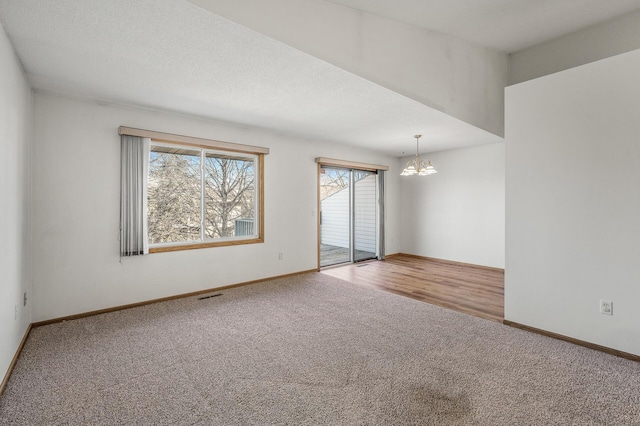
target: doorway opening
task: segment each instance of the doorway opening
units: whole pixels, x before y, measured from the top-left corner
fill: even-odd
[[[319,169],[319,267],[324,267],[373,259],[382,258],[384,240],[380,238],[383,207],[381,193],[383,174],[377,170],[369,170],[320,164]]]

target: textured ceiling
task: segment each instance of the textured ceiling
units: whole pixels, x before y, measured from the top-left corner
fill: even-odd
[[[63,0],[51,1],[29,0],[2,0],[0,4],[0,19],[35,88],[86,98],[171,111],[277,131],[308,138],[326,140],[371,148],[396,156],[413,153],[414,133],[426,133],[421,148],[432,151],[499,141],[497,137],[246,28],[203,10],[184,0]]]
[[[91,99],[170,111],[276,131],[306,138],[324,140],[371,148],[396,156],[413,153],[413,134],[422,133],[421,149],[432,151],[500,141],[499,137],[472,126],[214,14],[206,12],[185,0],[56,0],[1,0],[0,19],[35,88]],[[556,34],[561,22],[566,32],[576,26],[615,15],[640,5],[640,1],[620,0],[393,0],[334,0],[333,2],[366,10],[488,45],[505,38],[510,46],[522,46]],[[498,47],[511,51],[503,41]]]
[[[325,0],[327,1],[403,22],[472,42],[487,47],[510,53],[541,43],[640,8],[640,0],[427,0]]]

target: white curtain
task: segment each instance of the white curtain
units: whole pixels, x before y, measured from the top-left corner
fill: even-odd
[[[385,205],[384,201],[385,195],[385,187],[384,183],[385,177],[385,171],[381,170],[378,170],[378,198],[379,212],[378,241],[378,260],[384,260],[385,256]]]
[[[120,257],[148,254],[147,205],[147,180],[149,164],[149,153],[150,139],[126,135],[121,135],[121,202],[120,225]]]

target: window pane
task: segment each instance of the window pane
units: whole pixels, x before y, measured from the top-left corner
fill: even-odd
[[[207,152],[205,166],[205,238],[212,239],[237,236],[249,236],[257,234],[255,222],[255,174],[254,159],[250,157],[234,156],[226,156]]]
[[[152,146],[150,156],[148,187],[148,231],[150,244],[162,243],[192,241],[200,239],[201,220],[201,196],[200,155],[199,151],[172,147]]]

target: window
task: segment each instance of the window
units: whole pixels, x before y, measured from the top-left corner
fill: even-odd
[[[120,253],[121,257],[144,255],[148,253],[240,244],[259,243],[264,242],[264,156],[269,154],[269,148],[164,133],[121,126],[119,132],[121,139]]]
[[[152,140],[150,146],[149,166],[147,190],[148,233],[150,252],[255,242],[262,242],[259,203],[261,197],[259,155],[233,152],[159,142]]]

